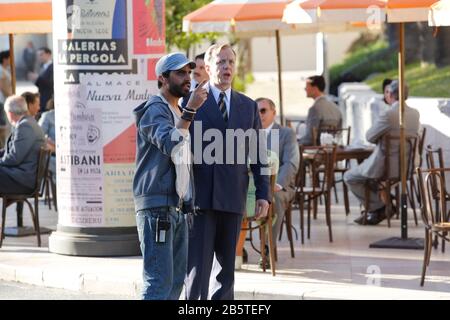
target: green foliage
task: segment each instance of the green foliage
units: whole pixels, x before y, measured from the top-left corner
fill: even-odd
[[[373,44],[381,39],[381,34],[379,33],[366,32],[362,32],[359,37],[359,38],[354,41],[349,48],[346,53],[350,54],[356,51],[364,48]]]
[[[395,52],[389,52],[387,43],[383,41],[377,41],[365,46],[359,47],[352,52],[348,54],[342,63],[334,65],[330,68],[330,82],[332,83],[338,80],[338,78],[346,72],[351,72],[356,78],[363,79],[374,73],[383,72],[392,69],[396,64],[396,56]]]
[[[405,78],[409,88],[409,96],[434,97],[450,98],[450,66],[443,68],[438,68],[434,65],[427,65],[423,66],[419,63],[409,64],[406,68]],[[375,76],[365,81],[374,90],[381,93],[381,84],[384,78],[398,78],[398,72],[397,68],[393,68],[392,70]]]
[[[248,84],[250,84],[254,82],[254,77],[252,73],[247,73],[243,78],[238,76],[237,73],[233,79],[233,81],[232,86],[234,90],[241,92],[245,92]]]
[[[187,52],[191,46],[199,43],[205,40],[212,41],[217,38],[217,34],[213,33],[195,34],[182,32],[182,23],[183,17],[201,7],[212,1],[210,0],[166,0],[166,43],[168,50],[175,46],[178,48]]]

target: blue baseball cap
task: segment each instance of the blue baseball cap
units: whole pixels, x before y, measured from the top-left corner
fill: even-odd
[[[185,54],[179,52],[175,52],[164,56],[160,58],[156,64],[155,68],[156,76],[158,76],[167,71],[173,71],[178,70],[188,65],[189,65],[191,69],[194,69],[196,66],[195,62],[191,61],[187,58]]]

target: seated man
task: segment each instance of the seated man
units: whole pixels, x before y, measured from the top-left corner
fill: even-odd
[[[28,115],[28,110],[26,102],[24,98],[20,96],[10,96],[5,103],[5,109],[8,119],[13,127],[12,132],[7,141],[6,146],[0,159],[0,194],[19,194],[32,192],[35,186],[36,174],[40,148],[44,145],[45,141],[43,132],[33,117]]]
[[[395,80],[390,84],[389,91],[389,97],[388,101],[391,105],[390,109],[380,115],[378,119],[366,133],[366,139],[370,142],[376,144],[375,149],[369,158],[357,166],[352,168],[344,174],[344,180],[350,189],[359,200],[364,204],[365,196],[365,186],[368,181],[379,178],[384,174],[384,163],[385,151],[382,143],[384,135],[389,134],[393,136],[399,136],[400,132],[399,119],[399,82]],[[367,220],[367,224],[371,225],[375,225],[385,219],[385,205],[379,197],[377,190],[370,190],[370,199]],[[405,123],[405,135],[411,135],[418,134],[420,125],[419,118],[420,116],[418,111],[405,105],[405,111],[404,115]],[[390,158],[390,176],[399,176],[398,157],[398,145],[391,148],[392,152]],[[363,215],[354,221],[359,224],[363,223],[364,219]],[[405,84],[405,98],[408,98],[408,89]]]
[[[329,127],[340,128],[342,124],[342,115],[337,105],[326,98],[324,94],[325,86],[325,79],[321,76],[312,76],[307,79],[305,90],[308,98],[313,98],[315,101],[308,111],[306,122],[306,129],[304,135],[299,139],[299,143],[303,145],[308,146],[319,144],[320,135],[318,136],[316,141],[313,141],[313,129],[316,129],[319,134],[322,127]]]
[[[299,165],[299,149],[295,133],[291,128],[281,126],[275,122],[276,110],[274,102],[266,97],[256,99],[263,129],[267,132],[267,139],[268,149],[277,153],[279,164],[274,196],[274,212],[277,220],[273,226],[273,239],[275,242],[278,236],[287,206],[295,195],[295,179]],[[240,235],[241,245],[245,239],[245,233]]]

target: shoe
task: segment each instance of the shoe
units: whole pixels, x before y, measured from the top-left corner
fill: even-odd
[[[244,264],[248,263],[248,254],[245,248],[243,248],[243,252],[242,256],[243,262]]]
[[[270,269],[271,268],[270,264],[270,260],[269,256],[266,256],[266,262],[265,267],[266,269]],[[258,264],[260,269],[263,269],[263,261],[262,256],[259,260]]]
[[[265,267],[266,269],[270,269],[270,265],[269,250],[268,246],[266,244],[264,252],[266,258],[264,259],[266,260]],[[263,269],[263,261],[262,256],[259,260],[258,264],[261,269]]]
[[[364,213],[362,213],[358,218],[354,220],[354,222],[360,225],[367,225],[367,220],[365,224],[364,222]]]
[[[378,224],[386,218],[385,211],[385,207],[383,207],[371,212],[369,212],[367,219],[367,224],[370,225],[376,225]]]

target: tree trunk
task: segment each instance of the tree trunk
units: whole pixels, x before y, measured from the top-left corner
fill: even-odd
[[[419,28],[418,23],[413,22],[411,23],[405,23],[405,53],[406,55],[405,60],[406,64],[422,60],[421,59],[421,50],[422,44],[421,33]]]
[[[421,40],[419,27],[417,23],[405,23],[405,43],[406,63],[410,63],[421,59]],[[399,36],[399,23],[388,23],[386,27],[385,32],[389,45],[391,49],[396,51],[398,50]]]
[[[436,57],[435,62],[438,67],[447,66],[445,65],[450,65],[450,27],[439,27],[438,32],[436,39]]]
[[[428,26],[427,22],[420,22],[418,23],[420,38],[420,59],[422,64],[427,64],[434,63],[436,47],[436,40],[433,36],[433,29]]]
[[[389,23],[385,23],[385,36],[388,42],[389,46],[392,50],[397,50],[398,46],[398,37],[399,39],[398,30],[398,24]]]
[[[240,39],[238,43],[238,51],[237,53],[238,57],[237,74],[242,80],[245,80],[245,75],[250,72],[251,72],[251,40],[250,38],[246,38],[244,39]]]

